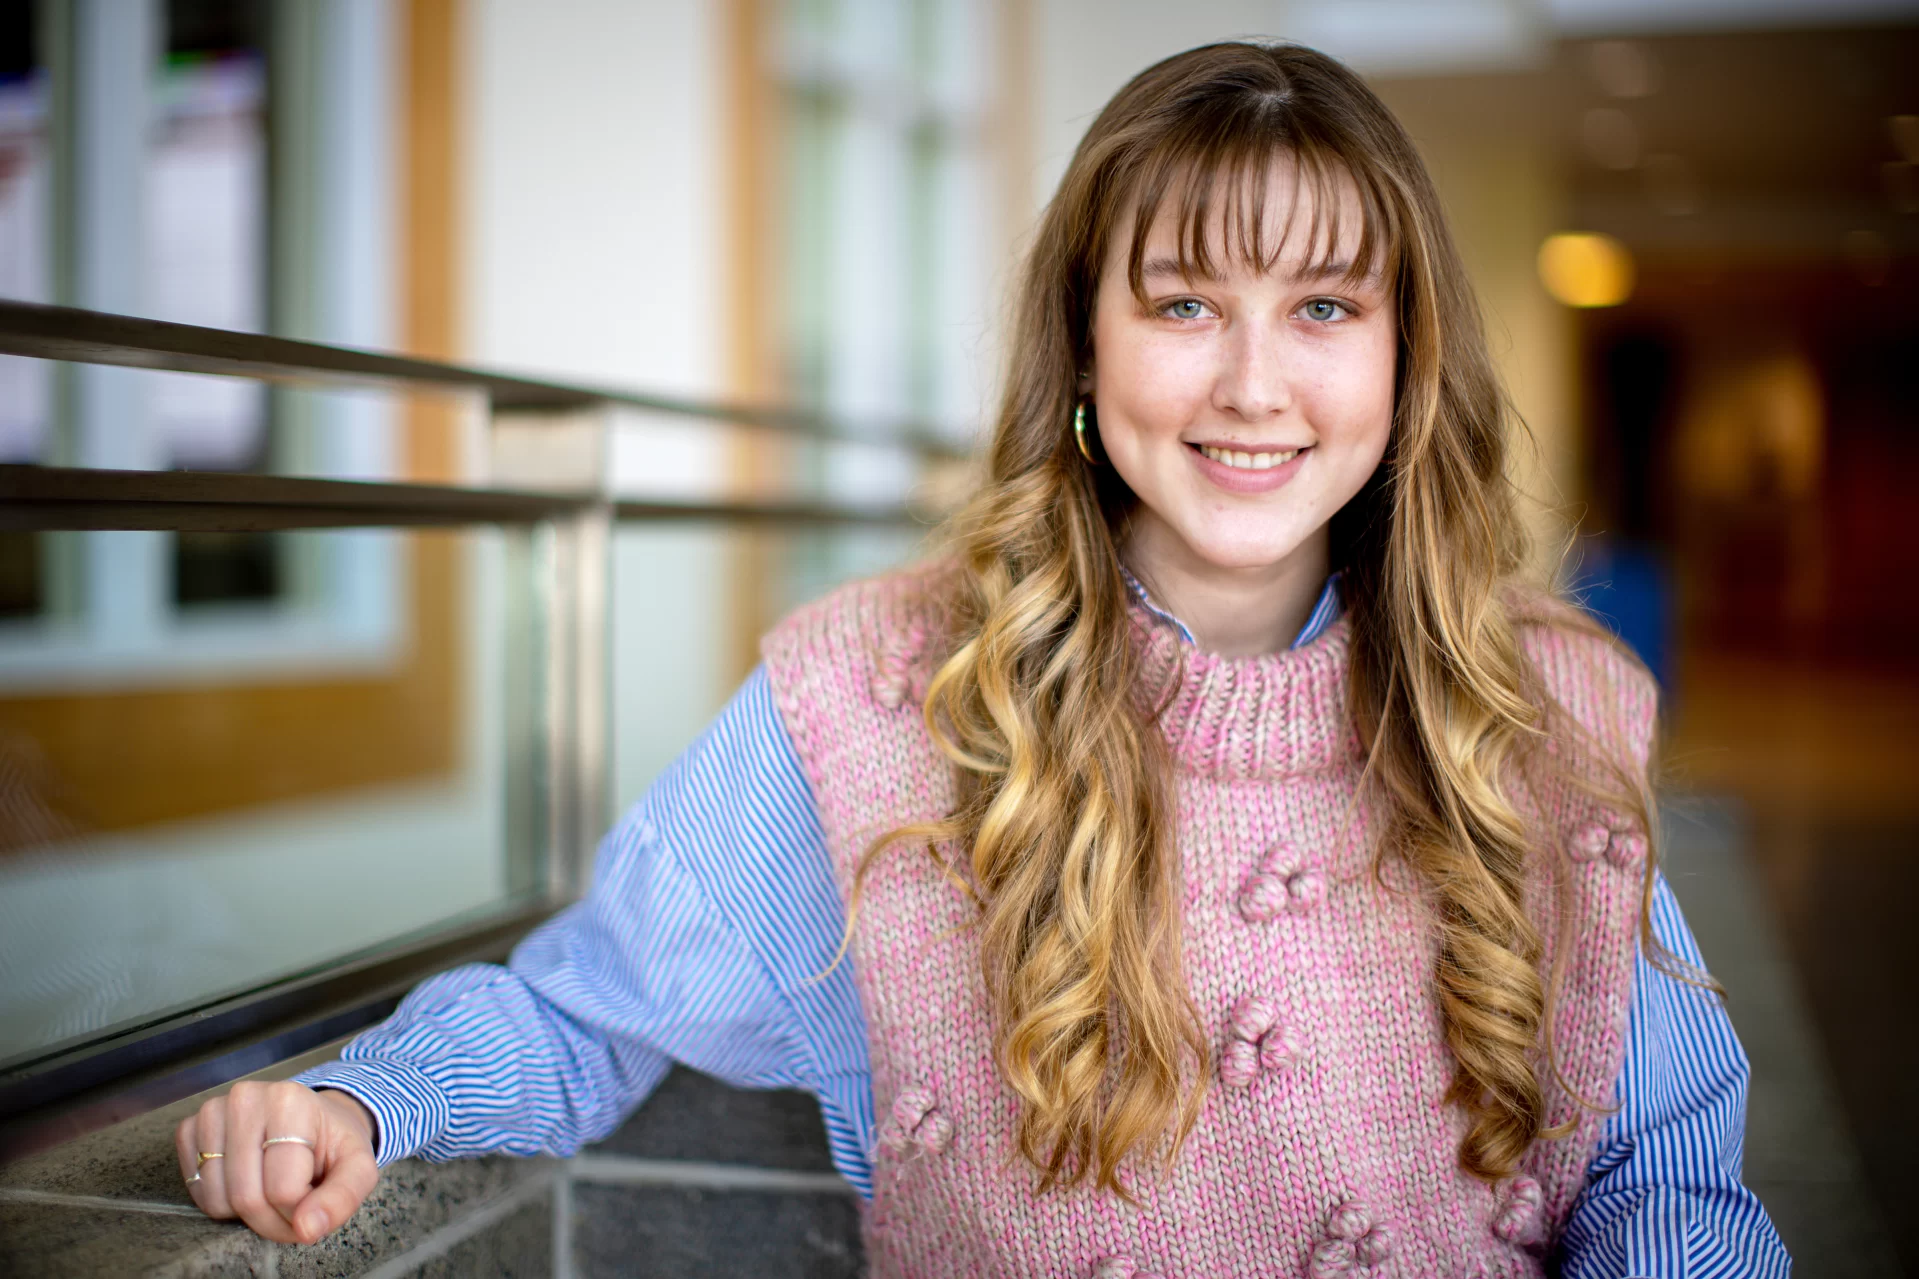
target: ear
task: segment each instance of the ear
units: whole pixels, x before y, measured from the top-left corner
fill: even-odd
[[[1078,398],[1084,399],[1093,395],[1095,388],[1095,383],[1092,369],[1090,363],[1080,370],[1076,382],[1076,394]]]

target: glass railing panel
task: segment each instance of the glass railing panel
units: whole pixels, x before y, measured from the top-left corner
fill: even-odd
[[[717,524],[626,523],[618,526],[613,540],[611,665],[614,817],[629,807],[664,768],[702,732],[758,660],[758,636],[792,608],[846,580],[884,571],[924,550],[926,531],[914,527],[789,525],[749,530]]]
[[[612,765],[609,790],[613,816],[627,810],[656,776],[699,734],[731,694],[741,674],[741,655],[748,651],[738,619],[739,535],[718,524],[629,523],[617,526],[612,540],[609,644]]]
[[[368,529],[260,534],[277,590],[210,600],[182,596],[178,534],[110,532],[48,535],[76,551],[53,572],[80,571],[62,609],[0,619],[0,1065],[20,1066],[69,1045],[147,1023],[465,920],[478,920],[544,892],[544,782],[536,531],[486,529],[420,532]]]

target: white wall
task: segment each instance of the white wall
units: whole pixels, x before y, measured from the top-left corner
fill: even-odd
[[[721,390],[723,135],[718,6],[691,0],[476,0],[472,7],[469,67],[468,355],[568,379],[695,394]]]
[[[476,360],[572,381],[699,396],[719,396],[724,390],[726,121],[719,5],[697,0],[475,0],[469,56],[466,354]],[[724,540],[702,530],[618,537],[614,557],[614,801],[623,807],[711,715],[725,695],[729,558]],[[615,483],[643,493],[652,479],[682,480],[689,458],[617,448]]]
[[[1164,57],[1208,42],[1251,37],[1299,41],[1338,57],[1369,75],[1425,75],[1508,70],[1538,65],[1552,34],[1553,14],[1538,0],[1187,0],[1173,5],[1160,0],[1038,0],[1034,21],[1033,92],[1039,201],[1049,196],[1081,135],[1099,109],[1131,76]],[[1598,0],[1563,0],[1568,6],[1595,5]]]
[[[1188,48],[1219,40],[1252,36],[1283,37],[1285,5],[1270,0],[1185,0],[1180,4],[1156,0],[1037,0],[1032,20],[1033,120],[1036,167],[1034,195],[1039,207],[1050,199],[1078,141],[1101,107],[1128,79],[1156,61]]]

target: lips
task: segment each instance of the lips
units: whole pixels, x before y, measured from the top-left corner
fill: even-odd
[[[1251,495],[1271,491],[1285,485],[1302,467],[1312,451],[1311,445],[1290,449],[1261,448],[1236,449],[1220,445],[1195,443],[1188,445],[1196,466],[1209,483],[1226,492]]]
[[[1296,448],[1282,451],[1257,451],[1235,450],[1204,444],[1193,445],[1204,457],[1234,469],[1260,471],[1284,464],[1292,460],[1300,450]]]

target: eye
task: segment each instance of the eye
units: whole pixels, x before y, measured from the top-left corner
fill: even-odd
[[[1350,317],[1352,313],[1351,308],[1336,300],[1325,298],[1311,299],[1301,307],[1300,312],[1305,317],[1318,322],[1331,322]]]
[[[1160,311],[1171,318],[1186,320],[1203,318],[1207,310],[1206,304],[1197,299],[1183,298],[1164,304]]]

